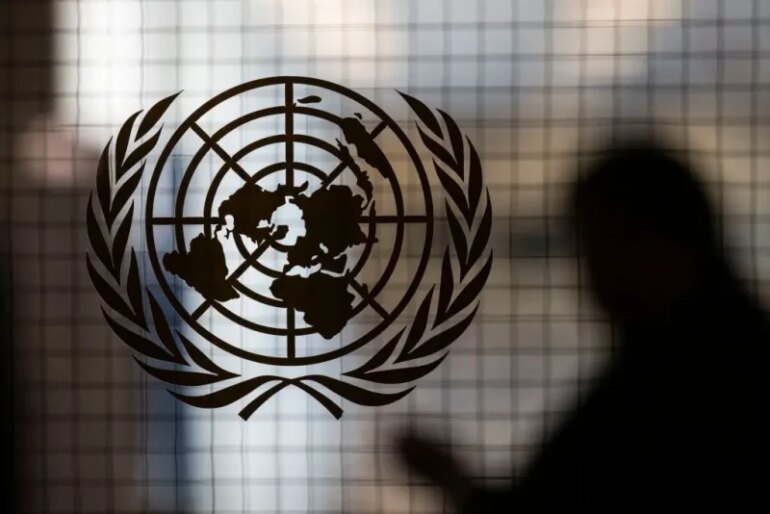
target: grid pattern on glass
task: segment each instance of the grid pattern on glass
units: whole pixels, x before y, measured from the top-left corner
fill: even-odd
[[[502,477],[525,462],[544,441],[543,433],[590,381],[611,347],[611,328],[591,304],[562,223],[563,200],[571,181],[612,128],[654,126],[698,165],[725,219],[725,249],[739,265],[751,289],[766,299],[770,290],[767,231],[770,200],[767,105],[770,95],[770,5],[760,0],[634,0],[394,1],[352,0],[311,1],[9,0],[0,4],[0,178],[14,284],[12,367],[21,401],[16,417],[24,454],[22,487],[25,512],[442,512],[448,509],[430,488],[406,477],[392,458],[392,431],[412,415],[452,439],[478,476]],[[178,120],[217,93],[253,78],[292,74],[320,77],[352,88],[386,109],[416,142],[413,117],[392,90],[403,89],[452,114],[480,150],[494,208],[494,266],[476,322],[440,367],[403,401],[383,409],[349,408],[340,422],[299,394],[287,391],[246,424],[232,412],[184,409],[159,383],[143,375],[105,325],[84,267],[86,197],[99,150],[128,115],[175,91],[185,90],[174,113]],[[420,241],[406,239],[401,279],[416,268]],[[419,206],[421,191],[417,183],[402,185],[406,207]],[[343,368],[344,362],[325,363],[330,374]],[[438,218],[436,238],[447,238]],[[174,180],[163,186],[170,200]]]

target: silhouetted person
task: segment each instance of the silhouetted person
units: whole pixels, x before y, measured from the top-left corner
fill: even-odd
[[[620,346],[611,364],[582,405],[572,413],[528,469],[506,489],[495,491],[476,488],[453,458],[428,439],[406,435],[399,447],[407,463],[445,488],[464,513],[519,512],[770,512],[770,334],[763,313],[739,286],[722,257],[713,215],[702,188],[684,164],[652,146],[638,145],[606,152],[576,185],[573,204],[580,252],[597,299],[618,328]]]

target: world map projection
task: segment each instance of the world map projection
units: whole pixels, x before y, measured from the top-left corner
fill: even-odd
[[[352,159],[349,146],[354,146],[359,157],[386,178],[393,176],[392,168],[357,116],[342,119],[341,127],[345,142],[337,141],[338,146],[356,177],[359,194],[346,185],[332,184],[310,191],[306,182],[298,186],[282,184],[270,191],[254,183],[247,183],[219,204],[218,213],[224,223],[216,227],[215,234],[208,238],[203,232],[192,239],[187,252],[172,251],[164,255],[163,264],[166,270],[182,279],[206,299],[219,302],[239,298],[239,293],[227,280],[229,273],[220,237],[245,236],[255,243],[278,242],[287,247],[286,260],[282,275],[273,280],[270,289],[273,296],[305,315],[303,320],[327,340],[340,332],[351,316],[354,295],[348,291],[349,280],[345,273],[347,261],[346,250],[367,242],[367,236],[361,228],[361,219],[367,209],[374,215],[373,188],[368,176]],[[284,224],[291,217],[295,223]]]

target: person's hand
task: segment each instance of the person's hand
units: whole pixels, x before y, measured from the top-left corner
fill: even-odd
[[[466,471],[459,461],[446,449],[446,445],[436,440],[410,430],[400,435],[397,439],[397,450],[402,461],[413,471],[438,485],[458,505],[463,505],[471,492],[471,481]]]

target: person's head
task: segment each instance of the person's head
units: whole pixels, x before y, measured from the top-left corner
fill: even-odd
[[[672,314],[683,299],[688,298],[707,276],[707,269],[717,255],[712,212],[702,187],[685,164],[653,144],[643,143],[614,148],[606,152],[594,162],[576,185],[573,204],[580,254],[586,264],[590,281],[599,302],[611,315],[620,321],[634,322],[656,321]]]

